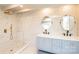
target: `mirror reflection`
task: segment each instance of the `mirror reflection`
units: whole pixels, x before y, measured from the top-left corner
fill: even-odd
[[[74,17],[72,16],[64,16],[62,22],[62,26],[64,30],[72,30],[74,26]]]

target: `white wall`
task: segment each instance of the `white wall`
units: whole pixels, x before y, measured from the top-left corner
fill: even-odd
[[[31,46],[32,45],[35,44],[36,40],[36,36],[39,34],[43,34],[42,33],[44,29],[42,28],[41,24],[40,24],[43,17],[47,15],[50,16],[52,19],[53,23],[50,29],[49,30],[50,34],[55,35],[59,35],[57,36],[62,35],[63,32],[66,32],[61,28],[60,23],[60,19],[58,18],[54,18],[53,20],[53,16],[62,16],[66,14],[69,15],[75,16],[75,21],[78,22],[78,17],[79,19],[78,15],[79,13],[77,13],[78,11],[77,7],[79,6],[77,6],[71,5],[68,10],[69,11],[63,10],[63,7],[65,6],[57,7],[58,8],[54,7],[51,8],[49,13],[47,14],[46,13],[48,12],[43,12],[44,9],[42,8],[35,10],[25,13],[18,14],[14,15],[16,14],[12,15],[7,15],[3,13],[4,12],[0,10],[0,42],[4,43],[3,42],[11,39],[9,39],[10,37],[10,24],[13,24],[13,39],[16,40],[20,40],[20,41],[28,43],[28,42],[32,42]],[[78,29],[79,29],[77,25],[79,25],[77,24],[79,23],[75,24],[75,26],[71,32],[73,35],[73,36],[77,36],[79,34],[76,32],[79,32]],[[3,32],[5,28],[6,28],[8,32],[6,33]]]
[[[34,14],[30,12],[31,13],[26,13],[18,15],[19,19],[18,28],[18,39],[25,41],[27,43],[31,42],[34,43],[35,43],[35,42],[36,36],[35,38],[36,34],[42,33],[41,30],[42,32],[40,24],[41,20],[40,21],[41,18],[38,14],[36,17],[36,14]],[[33,44],[32,48],[34,46]],[[36,12],[36,11],[35,10],[35,12]],[[28,16],[27,17],[27,15],[28,15]]]
[[[41,23],[42,18],[45,16],[47,16],[43,13],[43,9],[38,9],[40,10],[37,10],[25,13],[19,14],[18,13],[18,17],[17,17],[19,22],[18,23],[18,32],[17,36],[18,34],[18,39],[23,40],[27,43],[30,42],[34,43],[36,40],[35,40],[37,35],[40,34],[42,34],[43,30],[43,29],[40,23]],[[62,16],[68,14],[66,15],[71,15],[76,17],[76,9],[77,7],[73,5],[72,5],[68,8],[72,8],[67,11],[68,12],[63,11],[63,8],[64,6],[56,8],[54,7],[52,7],[51,11],[48,15],[52,18],[54,16]],[[61,27],[60,23],[60,19],[59,18],[55,18],[51,20],[53,21],[53,23],[50,29],[49,30],[50,34],[55,35],[59,35],[57,36],[62,35],[63,32],[65,32]],[[75,24],[75,25],[72,31],[71,30],[72,36],[77,36],[77,24]],[[77,22],[77,18],[75,18],[76,23]]]

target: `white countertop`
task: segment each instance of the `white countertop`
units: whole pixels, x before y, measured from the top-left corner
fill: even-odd
[[[36,36],[40,37],[53,38],[57,39],[70,40],[79,41],[79,37],[75,36],[69,36],[57,35],[52,35],[48,34],[50,35],[46,34],[40,34]]]

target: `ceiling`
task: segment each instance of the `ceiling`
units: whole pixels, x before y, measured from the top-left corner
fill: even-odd
[[[25,7],[28,7],[35,8],[48,7],[59,7],[64,5],[62,4],[21,4]],[[0,7],[3,8],[14,5],[12,4],[0,4]],[[16,5],[21,5],[19,4],[13,4]]]
[[[20,4],[22,5],[18,4],[0,4],[0,8],[5,11],[9,11],[7,12],[11,11],[10,12],[18,13],[30,11],[34,9],[47,8],[54,8],[52,7],[56,8],[66,5],[64,4]]]

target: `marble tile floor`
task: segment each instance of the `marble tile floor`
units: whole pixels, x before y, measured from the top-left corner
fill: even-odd
[[[20,54],[53,54],[55,53],[50,53],[45,51],[39,50],[36,48],[32,46],[30,47],[29,45],[29,47],[23,50]]]
[[[54,53],[45,52],[47,51],[38,50],[36,47],[36,45],[30,44],[29,45],[29,46],[24,49],[24,50],[19,53],[22,54],[52,54]]]

